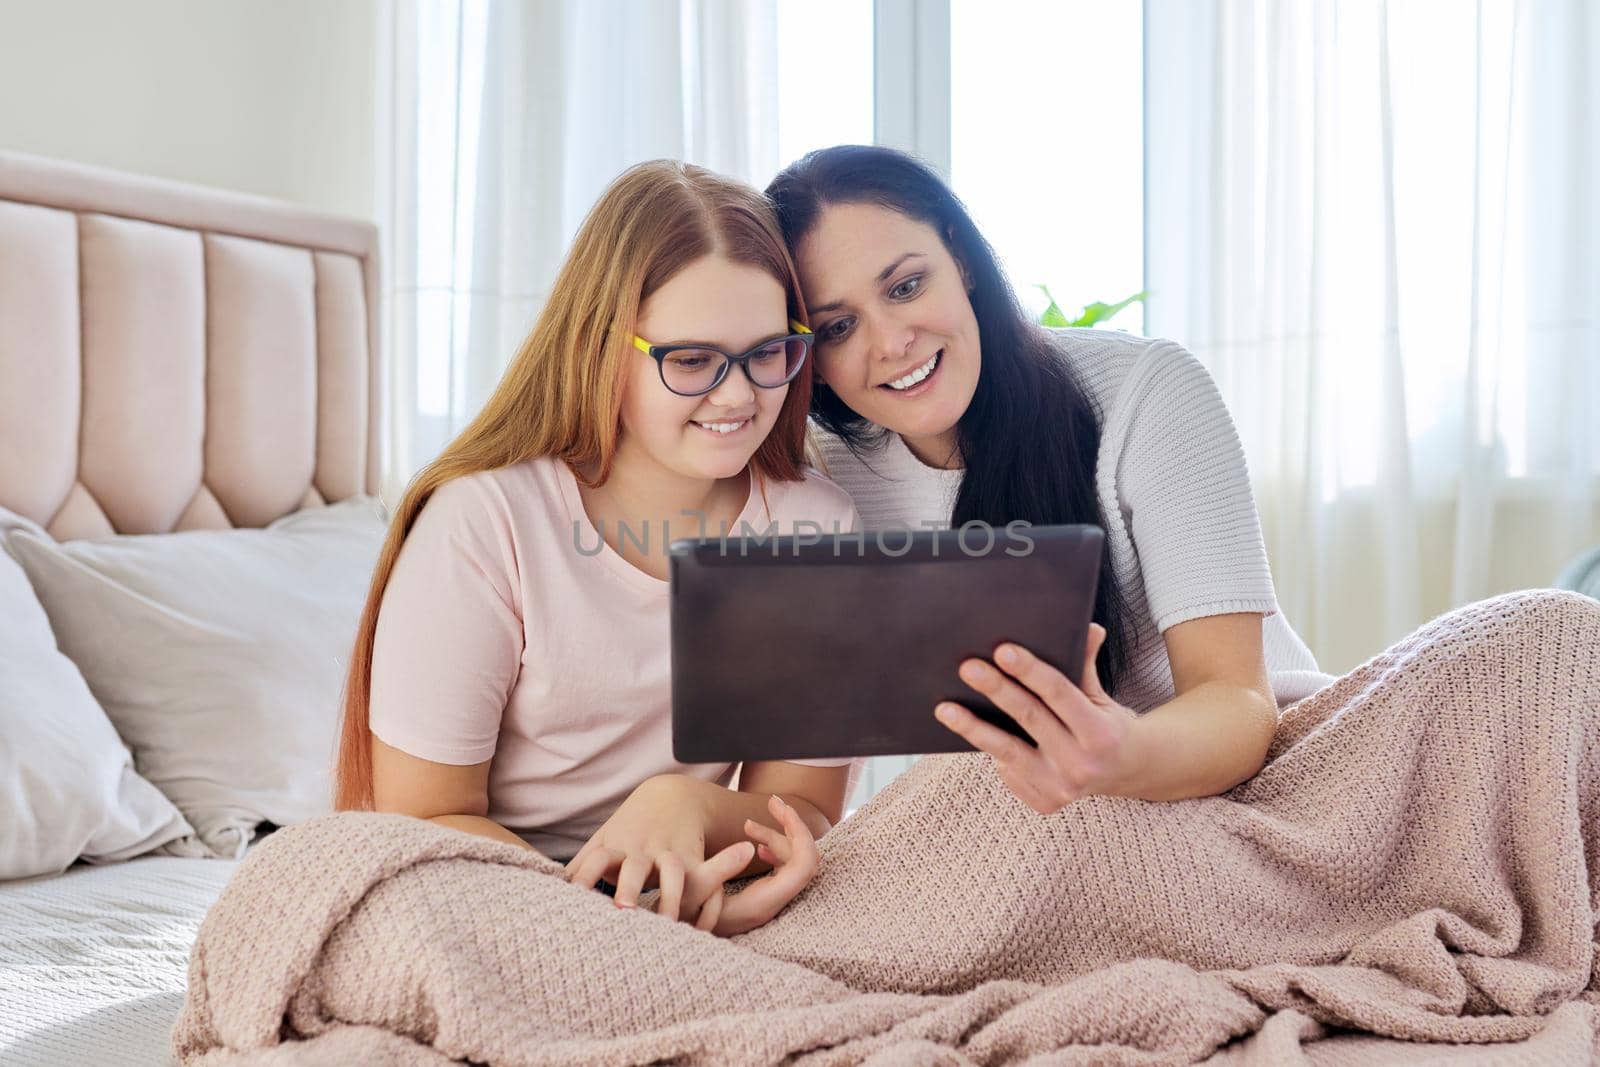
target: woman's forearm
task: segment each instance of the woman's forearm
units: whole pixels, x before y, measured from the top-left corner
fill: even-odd
[[[532,850],[533,846],[512,831],[485,817],[461,814],[434,816],[427,820],[443,826]]]
[[[1145,713],[1137,720],[1139,763],[1145,769],[1130,788],[1118,792],[1147,800],[1160,801],[1219,795],[1253,776],[1261,769],[1277,725],[1277,706],[1268,693],[1240,686],[1206,682]]]

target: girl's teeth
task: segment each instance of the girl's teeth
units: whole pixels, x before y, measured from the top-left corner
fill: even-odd
[[[940,359],[940,353],[936,353],[928,362],[901,379],[889,383],[890,388],[898,390],[905,390],[919,383],[931,374]]]
[[[748,420],[732,423],[697,423],[697,425],[714,432],[724,434],[733,432],[741,428]]]

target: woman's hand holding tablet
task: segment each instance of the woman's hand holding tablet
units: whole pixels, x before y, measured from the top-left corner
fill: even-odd
[[[935,711],[940,722],[995,759],[997,771],[1014,793],[1041,814],[1048,814],[1086,795],[1120,793],[1135,777],[1142,762],[1138,740],[1138,715],[1103,692],[1094,663],[1106,633],[1100,625],[1091,623],[1080,686],[1023,647],[1005,643],[995,650],[994,662],[971,658],[960,666],[961,679],[1016,721],[1033,741],[1032,745],[982,720],[958,702],[942,702]]]

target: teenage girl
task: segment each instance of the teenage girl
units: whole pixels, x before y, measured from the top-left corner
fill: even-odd
[[[777,913],[814,876],[818,838],[841,818],[849,769],[847,760],[684,765],[674,761],[670,745],[667,544],[675,538],[820,523],[824,530],[855,530],[855,511],[846,493],[803,465],[811,344],[795,271],[771,209],[758,191],[691,165],[657,160],[630,169],[605,192],[580,230],[541,315],[481,413],[410,485],[397,510],[376,571],[352,657],[337,778],[337,807],[404,813],[541,852],[564,863],[572,883],[612,891],[617,906],[634,907],[643,888],[660,887],[659,912],[724,936],[760,925]],[[744,892],[724,898],[725,880],[770,871]]]

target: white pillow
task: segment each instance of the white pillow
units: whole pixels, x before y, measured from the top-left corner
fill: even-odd
[[[104,862],[126,859],[192,835],[192,830],[172,803],[134,770],[128,751],[70,660],[59,652],[46,615],[18,564],[0,551],[0,880],[60,872],[78,858]]]
[[[62,650],[74,661],[132,753],[138,770],[174,802],[215,855],[239,857],[262,821],[284,826],[331,810],[333,768],[345,670],[371,574],[387,528],[380,504],[368,497],[296,512],[261,530],[197,531],[58,543],[46,537],[13,532],[7,545],[29,576]]]

